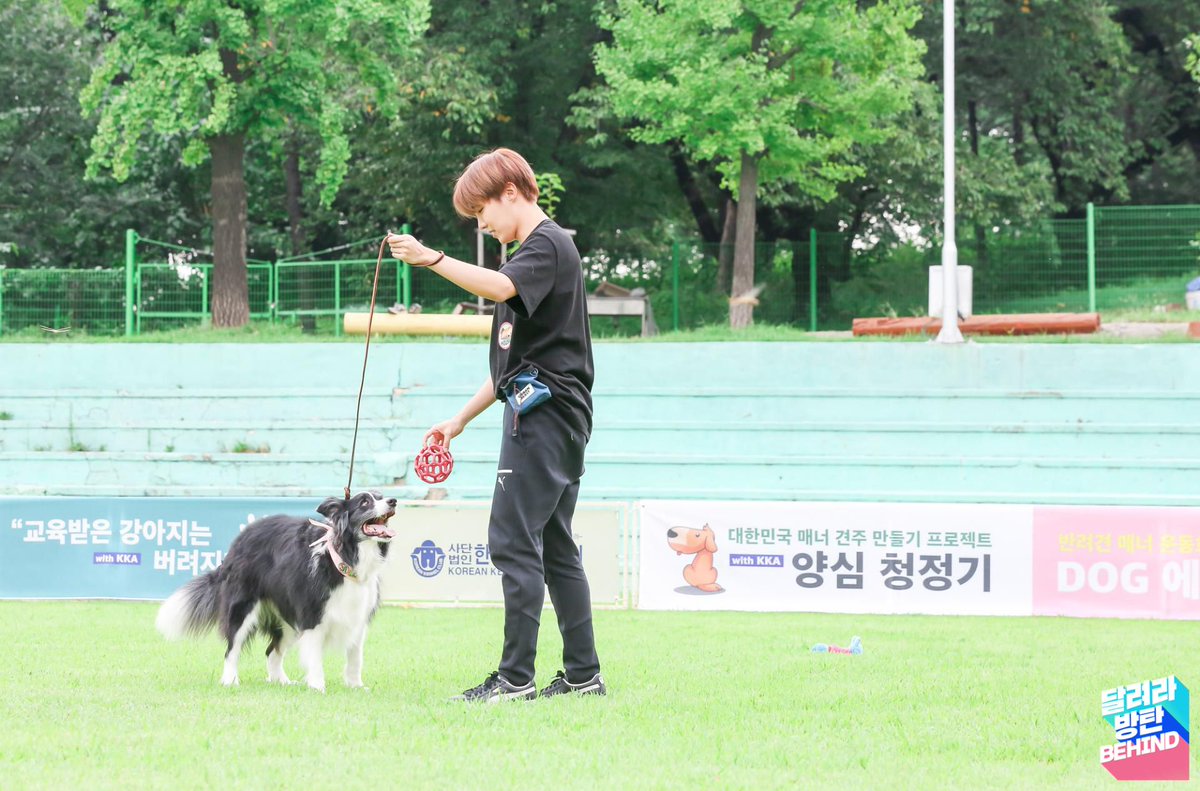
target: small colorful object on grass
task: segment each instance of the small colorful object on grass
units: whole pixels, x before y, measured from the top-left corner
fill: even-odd
[[[434,440],[428,444],[419,452],[414,460],[414,470],[419,478],[427,484],[435,484],[443,482],[448,478],[453,469],[453,458],[447,447]]]
[[[863,654],[862,642],[860,636],[854,636],[851,640],[849,647],[842,647],[829,645],[821,643],[816,644],[812,647],[811,652],[818,653],[827,653],[853,655],[859,655]]]

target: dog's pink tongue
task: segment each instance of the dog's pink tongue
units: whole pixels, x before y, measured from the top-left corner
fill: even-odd
[[[386,526],[378,526],[377,531],[377,536],[389,539],[394,538],[396,534],[394,530]]]

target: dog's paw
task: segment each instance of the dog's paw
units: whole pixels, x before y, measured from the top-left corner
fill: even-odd
[[[311,689],[321,693],[322,694],[326,693],[326,689],[324,681],[316,682],[311,680],[307,682],[307,686]]]
[[[223,675],[220,682],[222,686],[229,687],[235,687],[239,685],[239,679],[237,675]]]

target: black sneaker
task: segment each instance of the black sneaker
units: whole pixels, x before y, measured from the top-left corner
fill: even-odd
[[[606,695],[606,687],[601,674],[597,673],[590,680],[577,684],[568,681],[563,671],[559,671],[551,683],[540,691],[539,696],[547,697],[565,694],[586,695]]]
[[[523,686],[517,686],[512,684],[497,671],[488,676],[484,682],[477,686],[465,691],[461,695],[451,698],[455,701],[469,701],[498,702],[508,700],[531,700],[537,697],[537,690],[532,680]]]

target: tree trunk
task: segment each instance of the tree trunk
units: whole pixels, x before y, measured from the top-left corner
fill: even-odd
[[[754,283],[754,254],[757,180],[757,158],[743,152],[741,160],[733,274],[730,309],[730,326],[735,329],[745,328],[753,322],[752,290]]]
[[[1014,108],[1013,117],[1013,144],[1012,149],[1014,161],[1018,166],[1023,166],[1025,162],[1024,149],[1025,139],[1023,105],[1019,104]]]
[[[302,193],[302,187],[299,160],[298,143],[293,139],[289,141],[285,163],[286,199],[286,204],[289,227],[290,253],[294,257],[302,254],[305,240],[305,236],[303,228],[303,215],[301,199]]]
[[[717,230],[691,169],[690,165],[680,145],[676,143],[670,147],[670,157],[677,182],[697,224],[697,228],[703,241],[710,244],[717,241]]]
[[[289,226],[290,253],[293,257],[302,255],[305,245],[305,234],[303,226],[302,183],[299,162],[299,137],[294,133],[288,142],[285,164],[286,204]],[[303,267],[298,270],[300,291],[299,308],[307,310],[315,308],[311,268]],[[315,315],[301,315],[300,320],[302,331],[306,333],[315,333]]]
[[[982,225],[976,221],[973,225],[975,248],[975,274],[977,278],[987,268],[987,248],[985,231]],[[968,127],[971,153],[976,159],[979,155],[979,139],[977,105],[976,100],[969,100],[968,105]]]
[[[214,259],[212,293],[212,314],[214,327],[243,327],[249,320],[246,249],[247,202],[244,177],[244,137],[241,133],[217,136],[211,139],[212,176],[213,245]]]
[[[732,265],[733,253],[733,247],[736,237],[737,204],[730,196],[726,201],[723,224],[719,245],[718,256],[718,269],[715,286],[718,293],[729,293],[731,286],[730,274]]]
[[[808,330],[810,322],[809,318],[811,302],[811,265],[809,249],[810,240],[807,239],[791,243],[792,258],[791,267],[793,286],[793,301],[791,322]],[[809,234],[816,234],[815,229],[809,228]]]

